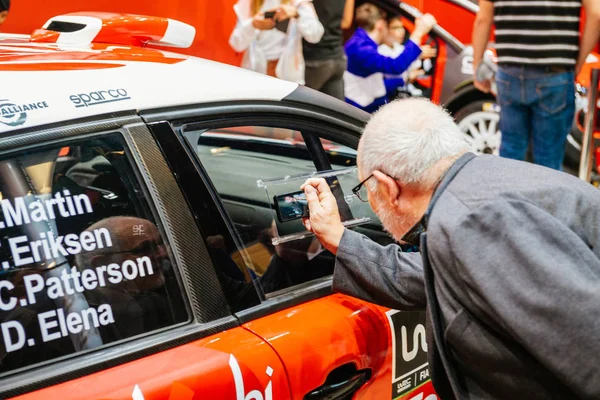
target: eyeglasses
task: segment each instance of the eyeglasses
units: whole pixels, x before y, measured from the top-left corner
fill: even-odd
[[[352,187],[352,192],[357,198],[363,202],[368,202],[368,192],[366,186],[365,187],[366,182],[374,176],[374,174],[371,174],[365,179],[353,188]],[[391,175],[385,173],[385,172],[381,172],[385,175],[391,178],[396,181],[398,181],[398,179]]]
[[[367,194],[365,183],[375,175],[371,174],[352,189],[352,193],[360,200],[363,202],[368,202],[368,192]],[[364,187],[365,189],[362,188]]]

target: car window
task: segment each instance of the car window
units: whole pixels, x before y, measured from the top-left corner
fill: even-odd
[[[322,248],[314,236],[273,245],[275,235],[280,236],[303,229],[300,220],[282,223],[275,218],[265,189],[257,185],[257,181],[314,172],[318,170],[345,169],[356,165],[356,150],[326,139],[317,138],[318,149],[306,147],[305,137],[316,137],[311,134],[288,129],[259,126],[240,126],[220,129],[184,130],[184,134],[218,193],[226,211],[233,224],[239,240],[238,247],[227,249],[230,262],[226,269],[232,271],[231,265],[235,265],[237,278],[231,279],[230,273],[226,281],[253,285],[248,281],[254,278],[259,287],[267,296],[276,294],[285,289],[331,275],[334,267],[334,256]],[[361,232],[370,232],[382,242],[389,243],[387,235],[383,234],[379,223],[366,202],[361,207],[372,214],[372,224],[360,227]],[[337,179],[339,199],[352,194],[351,188],[358,182],[354,180]],[[233,309],[245,306],[238,303]],[[244,279],[244,270],[250,275]],[[344,206],[343,202],[338,201],[339,206]],[[224,269],[218,265],[216,269]]]
[[[34,366],[168,327],[188,320],[188,316],[168,246],[133,169],[119,133],[102,137],[70,142],[61,146],[49,145],[0,158],[0,304],[0,375],[22,368]]]

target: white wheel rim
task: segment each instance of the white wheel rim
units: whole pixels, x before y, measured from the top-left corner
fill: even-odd
[[[464,134],[471,146],[471,151],[477,154],[491,154],[498,155],[501,141],[501,133],[499,129],[499,114],[495,112],[484,111],[480,111],[468,115],[457,124]]]

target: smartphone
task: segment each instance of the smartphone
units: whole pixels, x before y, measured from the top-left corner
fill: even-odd
[[[279,222],[285,222],[294,220],[310,216],[309,215],[309,209],[305,194],[303,191],[299,191],[277,196],[274,196],[274,202],[277,215]]]
[[[274,19],[275,15],[275,11],[266,11],[264,14],[264,19]]]
[[[284,33],[287,33],[289,25],[290,20],[288,19],[287,19],[283,21],[277,21],[276,24],[275,28],[280,31]]]

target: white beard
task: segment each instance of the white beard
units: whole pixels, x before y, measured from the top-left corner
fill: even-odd
[[[385,207],[378,194],[375,198],[378,205],[377,215],[382,223],[384,230],[394,238],[398,242],[402,242],[402,239],[407,232],[418,222],[419,218],[412,214],[400,215],[393,210]]]

